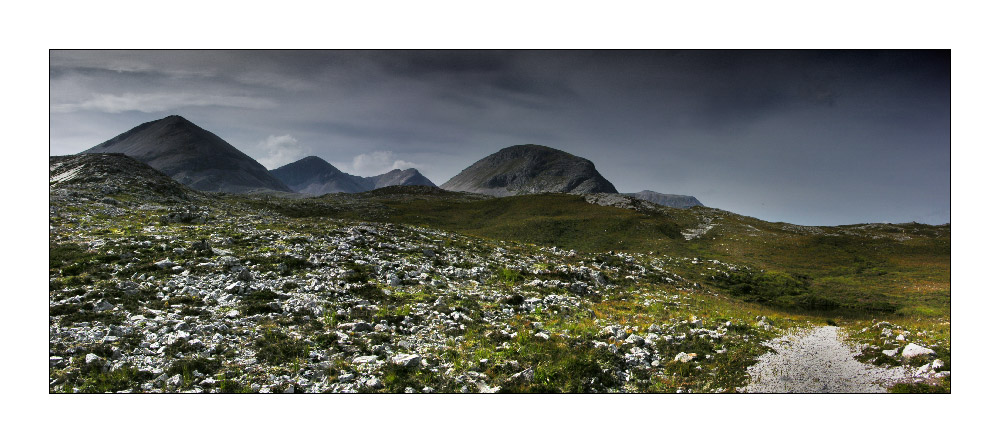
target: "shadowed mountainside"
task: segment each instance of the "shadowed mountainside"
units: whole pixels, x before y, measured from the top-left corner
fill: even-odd
[[[87,154],[94,153],[122,153],[147,164],[179,182],[197,190],[205,191],[243,193],[259,191],[277,191],[290,192],[291,190],[269,173],[265,167],[218,136],[177,115],[173,115],[162,119],[145,123],[83,152]]]

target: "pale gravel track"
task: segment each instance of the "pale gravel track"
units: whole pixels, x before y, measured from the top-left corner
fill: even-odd
[[[911,380],[914,374],[911,369],[904,367],[885,368],[863,363],[854,359],[860,350],[845,343],[839,336],[839,327],[825,326],[801,330],[764,343],[776,351],[761,356],[756,364],[748,369],[750,383],[740,392],[757,393],[885,393],[888,387],[895,383]]]

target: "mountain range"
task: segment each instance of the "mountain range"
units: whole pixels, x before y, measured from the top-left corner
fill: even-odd
[[[171,115],[162,119],[144,123],[83,152],[87,154],[98,153],[121,153],[141,161],[181,183],[200,191],[240,193],[271,192],[290,192],[314,196],[340,192],[353,194],[390,186],[436,186],[416,169],[396,169],[377,176],[363,177],[345,173],[319,157],[310,156],[269,171],[261,164],[216,135],[177,115]],[[598,172],[592,161],[551,147],[531,144],[507,147],[472,164],[441,186],[444,190],[476,193],[499,197],[527,194],[552,193],[586,194],[605,193],[618,194],[616,187]],[[685,208],[702,205],[695,197],[647,191],[627,195],[668,207]]]
[[[344,173],[326,161],[316,156],[309,156],[297,161],[269,171],[273,175],[294,191],[300,193],[310,195],[320,195],[338,192],[354,193],[368,191],[384,187],[400,185],[405,186],[437,186],[414,168],[404,170],[396,169],[377,176],[367,177],[362,177]]]

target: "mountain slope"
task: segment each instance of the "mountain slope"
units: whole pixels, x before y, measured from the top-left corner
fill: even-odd
[[[222,192],[242,193],[258,191],[277,191],[290,192],[291,190],[270,174],[265,167],[216,135],[179,116],[173,115],[162,119],[145,123],[83,152],[87,154],[94,153],[122,153],[145,163],[169,176],[175,180],[196,190]]]
[[[349,193],[358,193],[389,186],[436,186],[415,169],[400,170],[396,169],[377,176],[367,177],[362,177],[344,173],[326,161],[316,156],[311,156],[269,171],[276,177],[295,192],[311,195],[321,195],[340,192]]]
[[[441,186],[444,190],[474,192],[497,196],[505,196],[551,192],[570,193],[617,193],[616,188],[598,172],[591,161],[553,148],[537,145],[516,145],[501,150],[476,162]]]
[[[625,193],[624,195],[630,196],[655,203],[664,206],[675,208],[684,209],[696,206],[705,206],[693,196],[660,193],[653,191],[645,190],[637,193]]]

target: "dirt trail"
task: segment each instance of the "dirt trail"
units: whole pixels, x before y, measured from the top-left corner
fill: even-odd
[[[753,393],[884,393],[891,384],[908,380],[913,376],[912,370],[904,367],[885,368],[859,362],[853,358],[859,351],[842,341],[839,336],[839,328],[830,325],[796,332],[765,343],[777,352],[763,355],[756,364],[748,369],[751,381],[742,391]]]

